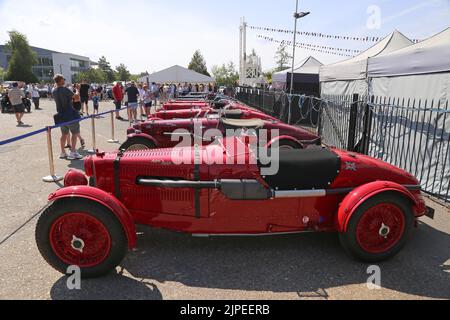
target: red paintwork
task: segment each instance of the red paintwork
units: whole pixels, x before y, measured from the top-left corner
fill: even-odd
[[[74,169],[70,169],[66,174],[64,178],[64,186],[68,187],[73,186],[88,185],[88,181],[85,174],[79,170]]]
[[[405,231],[405,218],[401,209],[394,205],[390,204],[380,204],[366,211],[358,222],[356,230],[356,238],[360,246],[367,252],[375,254],[379,254],[388,251],[398,243]],[[389,226],[389,232],[385,237],[381,237],[380,235],[382,228],[379,227],[383,225]]]
[[[204,108],[198,109],[192,109],[170,110],[162,110],[157,112],[148,119],[151,120],[157,120],[155,119],[163,120],[184,119],[199,118],[203,118],[214,114],[218,115],[221,111],[208,107]],[[247,109],[242,109],[242,114],[240,119],[260,119],[274,121],[278,121],[277,119],[264,113],[255,110]],[[236,108],[234,108],[228,108],[232,110]]]
[[[175,101],[164,104],[162,108],[165,110],[180,110],[185,109],[200,108],[209,107],[210,105],[209,103],[204,101],[181,101],[177,102]]]
[[[130,219],[139,224],[196,234],[261,234],[306,231],[343,231],[343,226],[360,202],[378,192],[393,191],[405,196],[404,188],[399,184],[418,185],[417,180],[403,171],[378,160],[333,149],[342,159],[342,169],[330,189],[349,188],[356,188],[354,192],[323,197],[280,199],[253,201],[234,201],[229,199],[219,190],[204,190],[200,191],[201,219],[196,217],[194,198],[195,192],[191,189],[175,189],[138,186],[135,182],[139,176],[168,178],[194,181],[194,164],[179,165],[172,161],[182,157],[193,160],[195,155],[194,148],[179,148],[129,152],[125,153],[120,162],[120,199],[114,199],[114,178],[113,163],[118,154],[114,153],[99,154],[86,161],[94,161],[97,185],[97,189],[85,187],[62,189],[57,194],[50,197],[51,201],[63,197],[88,197],[106,204],[110,209],[112,202],[117,207],[119,202],[123,204],[120,208],[127,208],[130,215],[125,217],[125,224],[130,233]],[[244,145],[238,141],[235,148],[227,149],[228,153],[224,153],[224,147],[216,145],[200,147],[199,152],[204,157],[200,170],[201,181],[211,181],[217,179],[254,179],[262,181],[259,167],[251,162],[255,157],[245,146],[243,152],[237,148]],[[411,193],[407,190],[409,196],[416,205],[415,216],[419,217],[425,214],[420,193]],[[243,164],[210,164],[220,160],[224,163],[231,159]],[[355,163],[357,171],[345,169],[346,162]],[[226,139],[223,144],[230,147],[232,139]],[[376,182],[379,178],[391,182]]]
[[[123,203],[115,198],[111,194],[100,189],[86,186],[78,186],[74,187],[67,187],[59,190],[49,196],[49,201],[53,202],[64,199],[77,198],[85,199],[99,203],[109,209],[118,219],[124,228],[128,241],[129,247],[131,248],[135,247],[137,238],[136,235],[136,230],[133,217]],[[97,166],[97,163],[93,165]]]
[[[425,210],[425,204],[423,200],[420,196],[420,192],[414,194],[401,185],[399,184],[412,185],[417,185],[419,184],[416,179],[412,177],[410,181],[406,176],[404,180],[401,177],[401,172],[395,172],[395,170],[391,173],[395,175],[389,179],[395,180],[399,180],[399,183],[397,183],[383,179],[388,177],[381,178],[382,180],[365,184],[356,189],[345,198],[340,207],[337,217],[337,223],[340,232],[345,232],[347,229],[348,223],[351,217],[360,205],[370,198],[384,192],[395,192],[400,194],[412,201],[414,210],[417,215]],[[412,181],[416,181],[415,183],[411,183]],[[403,174],[407,174],[404,171]],[[400,171],[402,170],[396,169]]]
[[[93,267],[103,262],[108,256],[110,252],[112,243],[110,235],[105,225],[92,216],[84,213],[70,213],[60,217],[52,224],[50,232],[50,243],[54,253],[65,263],[69,265],[76,265],[82,268],[86,268]],[[75,249],[78,247],[71,247],[74,240],[73,235],[77,235],[83,242],[82,252]]]
[[[206,131],[213,130],[220,132],[222,136],[226,136],[226,128],[220,119],[199,118],[201,119],[156,120],[150,120],[143,123],[139,123],[135,125],[127,131],[128,137],[132,138],[137,136],[142,137],[151,137],[152,142],[159,148],[168,148],[175,147],[188,139],[188,145],[194,145],[193,137],[173,137],[174,132],[178,130],[184,130],[194,134],[194,128],[198,128],[198,135],[202,137]],[[268,136],[265,142],[269,141],[280,136],[284,136],[292,138],[291,140],[300,142],[304,146],[320,144],[320,138],[316,135],[302,128],[288,125],[278,121],[265,121],[263,129],[267,130]],[[202,143],[205,145],[212,143],[213,139],[209,141],[199,141],[198,145]],[[279,130],[277,135],[275,130]],[[237,130],[238,128],[233,129]]]

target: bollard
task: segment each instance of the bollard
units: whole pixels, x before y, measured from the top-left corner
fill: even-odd
[[[93,147],[92,150],[88,150],[88,153],[95,154],[96,152],[97,147],[96,146],[96,138],[95,121],[95,116],[91,116],[91,120],[92,136],[92,143]]]
[[[53,153],[52,139],[51,132],[52,131],[51,127],[47,127],[47,139],[48,155],[49,163],[50,175],[43,178],[44,183],[45,182],[50,183],[58,182],[63,180],[63,177],[55,175],[55,171]]]
[[[106,142],[111,143],[119,143],[119,140],[115,139],[115,121],[114,112],[111,112],[111,139]]]

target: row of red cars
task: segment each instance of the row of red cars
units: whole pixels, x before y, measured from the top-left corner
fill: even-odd
[[[304,129],[287,125],[272,117],[232,100],[209,101],[172,101],[146,121],[135,125],[128,130],[128,139],[117,152],[100,152],[85,160],[85,172],[70,170],[65,178],[65,187],[51,194],[47,205],[37,224],[36,239],[40,251],[49,264],[64,274],[68,266],[75,265],[81,267],[83,277],[98,277],[108,273],[119,265],[129,249],[136,248],[136,223],[199,236],[258,236],[316,231],[337,233],[342,246],[357,259],[368,262],[376,262],[391,258],[403,248],[418,218],[427,215],[433,217],[433,211],[425,206],[418,180],[410,174],[381,161],[362,155],[324,146],[318,136]],[[226,135],[229,129],[235,133],[231,136]],[[181,140],[188,140],[184,146],[179,144]]]

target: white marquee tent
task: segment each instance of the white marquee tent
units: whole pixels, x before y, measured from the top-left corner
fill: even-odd
[[[359,55],[347,60],[333,64],[320,67],[320,72],[321,92],[322,96],[333,95],[350,95],[357,93],[361,96],[366,96],[369,90],[367,76],[368,59],[372,57],[384,55],[392,52],[413,45],[412,41],[397,30],[390,35]]]
[[[294,69],[294,74],[319,74],[319,72],[320,68],[323,64],[315,58],[311,56],[302,61],[298,67]],[[273,82],[286,82],[287,78],[287,77],[291,75],[291,68],[284,70],[273,74]]]
[[[311,56],[301,62],[299,66],[294,69],[294,85],[301,87],[310,84],[318,84],[319,79],[318,79],[320,67],[324,64]],[[281,90],[287,89],[287,86],[290,84],[292,72],[291,74],[292,69],[288,69],[278,72],[274,73],[272,79],[274,87]],[[301,89],[298,87],[297,91]]]
[[[146,82],[153,83],[151,82],[160,83],[185,83],[183,82],[192,83],[201,83],[205,84],[214,82],[213,78],[196,72],[180,66],[176,65],[174,66],[141,78],[138,80],[141,82]]]
[[[450,99],[450,27],[440,33],[428,39],[416,44],[386,55],[370,58],[368,66],[369,77],[371,81],[371,94],[377,96],[400,98],[429,100],[435,100],[435,107],[439,102],[443,103]]]

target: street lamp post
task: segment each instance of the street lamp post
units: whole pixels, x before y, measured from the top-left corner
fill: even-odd
[[[296,0],[296,10],[294,14],[294,21],[295,19],[294,28],[293,50],[292,63],[291,77],[290,88],[289,106],[288,115],[288,124],[292,123],[291,122],[292,114],[292,97],[294,86],[294,77],[295,63],[296,45],[297,27],[298,23],[298,19],[302,18],[310,14],[310,12],[298,12],[299,2],[300,1]]]

